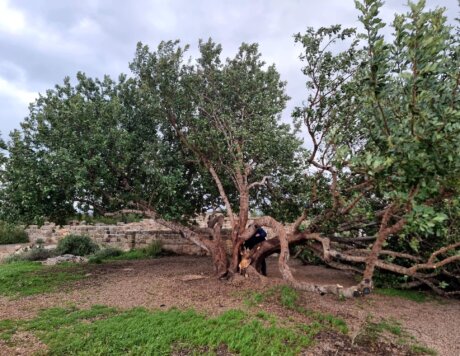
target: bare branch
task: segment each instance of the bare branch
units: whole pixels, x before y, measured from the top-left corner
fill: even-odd
[[[255,187],[265,185],[267,180],[271,177],[268,176],[264,176],[262,180],[258,182],[254,182],[250,184],[249,184],[248,188],[249,190]]]
[[[442,248],[432,253],[427,262],[428,264],[432,264],[435,258],[439,255],[455,248],[460,247],[460,242],[453,244]]]

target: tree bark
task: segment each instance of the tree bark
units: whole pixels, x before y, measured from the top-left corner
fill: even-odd
[[[211,243],[210,250],[214,265],[216,274],[218,278],[224,278],[228,273],[228,261],[224,242],[221,235],[224,218],[221,214],[220,216],[214,217],[211,218],[208,223],[208,227],[213,229],[213,243]]]
[[[394,205],[390,205],[386,210],[383,215],[381,225],[378,234],[377,238],[372,247],[371,252],[368,256],[366,260],[366,267],[363,274],[363,278],[360,284],[365,294],[369,293],[373,287],[373,283],[372,279],[379,255],[382,249],[384,243],[389,235],[399,232],[404,226],[407,221],[403,218],[391,226],[388,226],[391,217],[394,210]]]

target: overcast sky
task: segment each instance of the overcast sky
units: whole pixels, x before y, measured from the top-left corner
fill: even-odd
[[[354,27],[359,26],[353,0],[324,0],[320,1],[296,0],[183,0],[171,1],[149,0],[0,0],[0,131],[5,140],[10,131],[16,128],[28,113],[28,104],[41,93],[61,82],[65,76],[75,77],[76,71],[84,71],[88,76],[101,77],[106,74],[116,77],[121,73],[129,73],[128,63],[133,59],[136,43],[142,41],[154,48],[161,40],[178,39],[195,49],[199,38],[206,39],[210,37],[223,45],[225,56],[233,56],[241,42],[258,42],[265,61],[276,64],[283,79],[288,82],[287,92],[292,98],[283,116],[287,120],[293,107],[300,104],[304,97],[304,79],[300,72],[301,64],[298,58],[300,47],[294,45],[292,34],[303,31],[309,26],[316,27],[339,23]],[[406,11],[406,0],[387,0],[381,15],[387,23],[391,22],[394,12]],[[427,7],[443,6],[447,8],[447,14],[450,20],[458,16],[458,0],[427,0]]]

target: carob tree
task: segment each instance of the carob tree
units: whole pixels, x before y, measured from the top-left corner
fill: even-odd
[[[388,43],[382,33],[386,26],[378,17],[381,1],[356,2],[365,33],[357,35],[355,29],[343,29],[339,26],[308,30],[294,38],[305,48],[300,58],[305,64],[303,72],[307,77],[308,98],[305,106],[296,109],[294,115],[305,127],[313,146],[308,162],[314,167],[310,175],[316,179],[318,188],[304,217],[308,222],[303,232],[293,231],[288,239],[294,244],[309,240],[305,247],[332,267],[355,271],[363,275],[357,290],[366,294],[372,289],[375,267],[401,275],[402,286],[409,287],[425,284],[441,295],[457,294],[460,281],[458,219],[459,207],[460,119],[460,62],[459,29],[448,25],[442,9],[424,12],[424,1],[409,3],[410,13],[396,16],[393,25],[393,41]],[[268,241],[256,252],[255,261],[279,249],[283,242]]]
[[[440,294],[456,294],[443,291],[443,277],[458,283],[458,230],[449,231],[447,209],[458,211],[459,156],[452,153],[459,152],[459,35],[446,22],[442,9],[423,12],[424,2],[410,3],[409,14],[395,16],[393,42],[385,42],[382,32],[386,25],[377,17],[382,2],[370,0],[357,4],[366,33],[358,35],[354,29],[343,29],[339,26],[309,30],[295,39],[305,47],[301,57],[309,91],[307,105],[295,110],[294,117],[305,126],[313,147],[306,162],[313,167],[309,173],[314,184],[311,191],[309,207],[288,232],[282,224],[270,216],[254,219],[255,223],[273,228],[279,236],[266,242],[253,252],[252,263],[257,269],[262,258],[280,251],[279,266],[283,277],[296,288],[348,296],[371,293],[375,267],[403,275],[407,286],[426,284]],[[170,42],[161,45],[158,53],[150,53],[146,47],[139,46],[135,68],[142,83],[158,96],[165,116],[180,142],[209,172],[218,190],[232,227],[232,253],[230,270],[235,273],[241,244],[254,232],[247,225],[251,189],[260,186],[265,190],[265,183],[279,168],[259,165],[281,150],[290,153],[278,138],[284,136],[271,129],[275,136],[267,137],[263,118],[272,119],[281,109],[283,95],[280,84],[269,87],[270,77],[279,79],[270,66],[265,72],[252,47],[243,45],[235,59],[220,64],[220,47],[210,42],[200,44],[201,56],[196,67],[182,64],[183,51]],[[332,267],[356,271],[362,274],[362,281],[356,286],[344,289],[341,285],[321,286],[297,282],[287,266],[290,244],[308,242],[305,246]],[[267,156],[261,156],[259,147],[252,145],[256,137],[272,143]],[[226,187],[232,187],[237,200],[232,201]],[[307,221],[304,231],[297,231],[302,221]],[[348,46],[345,50],[334,50],[333,45]],[[420,252],[420,245],[432,247]],[[251,119],[258,123],[254,131]],[[262,168],[256,175],[253,168]],[[169,76],[159,75],[164,70]]]
[[[284,84],[274,66],[268,66],[261,60],[257,45],[242,44],[236,56],[223,62],[220,57],[222,48],[210,40],[199,44],[200,56],[194,65],[183,59],[187,48],[181,48],[178,42],[162,42],[155,53],[139,43],[135,59],[131,66],[139,81],[139,86],[151,96],[153,103],[158,103],[156,116],[164,119],[164,129],[173,133],[186,154],[195,158],[214,183],[219,195],[219,205],[223,206],[231,224],[232,255],[229,270],[233,273],[237,271],[240,249],[245,240],[251,236],[252,229],[247,229],[251,198],[259,188],[270,180],[275,187],[283,177],[290,177],[293,173],[302,169],[304,152],[300,141],[286,124],[280,123],[280,115],[288,98],[284,91]],[[218,266],[219,276],[227,275],[226,256],[222,252],[224,243],[220,237],[219,224],[210,223],[213,239],[205,239],[205,243]],[[185,231],[178,226],[176,230],[183,231],[185,236],[191,235],[189,231]]]

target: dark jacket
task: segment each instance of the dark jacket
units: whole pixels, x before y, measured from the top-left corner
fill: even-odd
[[[260,227],[256,230],[256,231],[254,235],[249,238],[249,239],[245,241],[244,246],[246,248],[251,249],[258,244],[266,240],[267,232]]]

